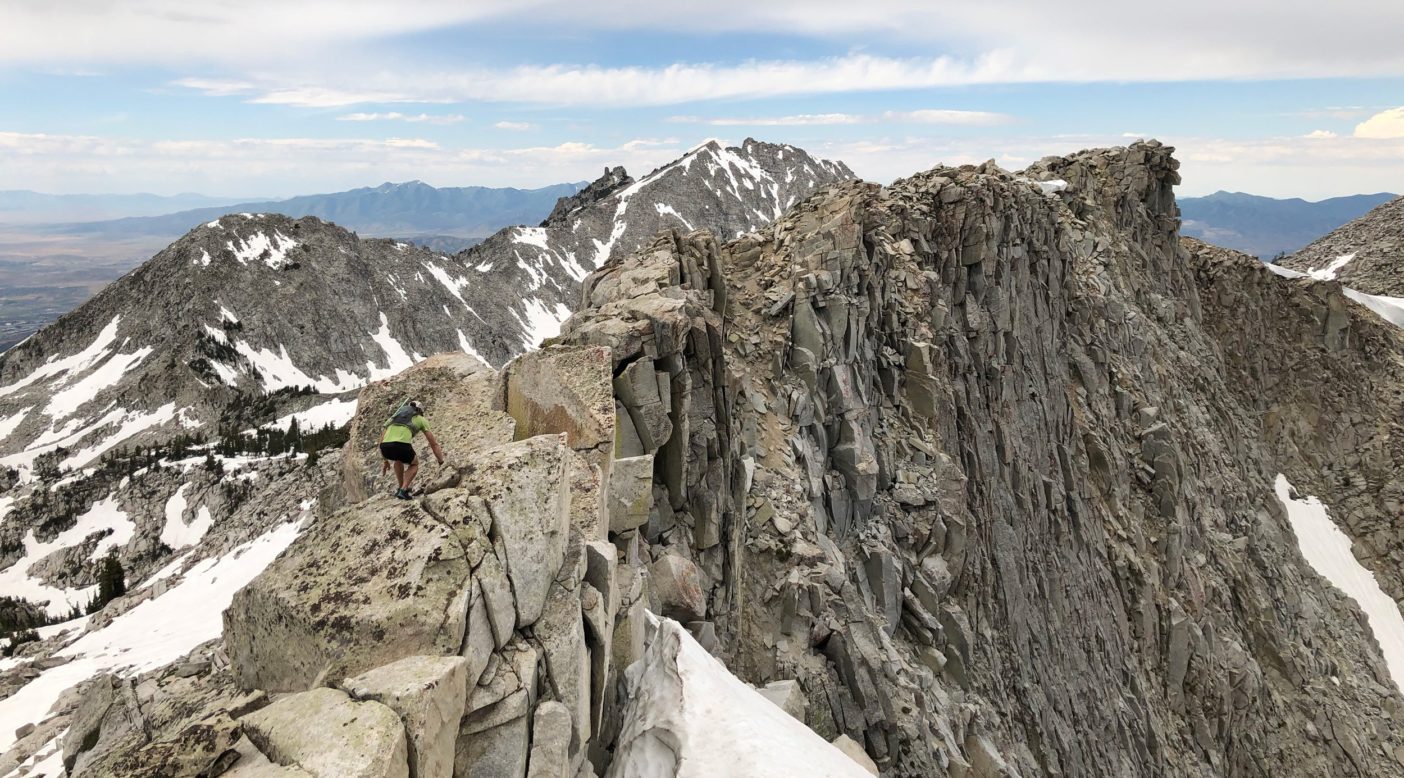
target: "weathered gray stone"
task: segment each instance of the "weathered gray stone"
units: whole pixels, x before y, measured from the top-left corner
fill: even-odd
[[[551,582],[561,565],[568,537],[570,496],[566,470],[568,454],[564,435],[541,435],[484,452],[475,460],[477,466],[463,477],[461,488],[487,501],[494,518],[493,531],[504,541],[506,570],[515,595],[518,628],[530,625],[539,617]]]
[[[533,714],[532,727],[532,745],[528,763],[529,767],[528,778],[571,778],[574,774],[569,756],[572,726],[571,711],[560,702],[548,700],[539,704]]]
[[[325,679],[335,681],[411,655],[457,654],[464,640],[468,604],[474,585],[464,548],[450,530],[413,503],[383,497],[370,500],[316,523],[258,578],[238,593],[224,615],[226,642],[236,676],[245,687],[287,692],[308,689]]]
[[[866,771],[875,776],[879,775],[879,770],[877,765],[866,752],[861,745],[845,734],[841,734],[833,741],[833,745],[857,763]]]
[[[656,612],[684,623],[705,620],[706,602],[701,586],[701,573],[693,562],[673,554],[665,554],[648,566],[648,588],[653,608]]]
[[[808,702],[797,681],[791,679],[772,682],[757,689],[761,695],[798,720],[804,723]]]
[[[467,700],[467,662],[461,657],[412,656],[345,680],[341,686],[356,700],[371,700],[386,705],[401,718],[407,735],[410,778],[427,778],[450,775],[453,767],[456,738]]]
[[[608,493],[609,527],[611,532],[622,532],[639,527],[648,521],[653,505],[653,492],[654,456],[646,455],[613,460]]]
[[[394,711],[378,702],[357,702],[339,690],[321,688],[286,696],[243,718],[244,731],[258,748],[273,761],[298,767],[318,778],[394,778],[409,776],[407,743],[404,725]]]

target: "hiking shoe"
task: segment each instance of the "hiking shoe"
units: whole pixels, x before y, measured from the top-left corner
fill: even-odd
[[[396,490],[395,495],[398,499],[405,500],[411,499],[410,493],[407,489],[401,488]]]

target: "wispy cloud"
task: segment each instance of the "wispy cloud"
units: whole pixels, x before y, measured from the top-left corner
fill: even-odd
[[[293,194],[358,186],[381,180],[431,179],[437,185],[535,186],[589,178],[605,165],[622,165],[632,170],[649,170],[681,155],[687,148],[674,138],[638,138],[619,145],[603,146],[581,141],[529,147],[497,148],[451,146],[420,138],[247,138],[227,140],[189,139],[138,140],[97,136],[0,132],[0,180],[20,180],[51,191],[93,191],[118,177],[134,189],[149,191],[260,191],[272,194]]]
[[[892,123],[980,126],[992,126],[1012,123],[1016,118],[1007,114],[978,111],[939,109],[925,109],[910,111],[889,111],[878,114],[827,113],[821,114],[803,114],[774,117],[728,117],[708,118],[692,116],[670,116],[668,121],[676,123],[691,123],[715,126],[767,127],[782,126],[823,126]]]
[[[537,126],[532,123],[525,122],[505,121],[494,122],[493,127],[500,129],[523,131],[533,129]]]
[[[368,113],[362,112],[356,112],[342,115],[335,117],[339,121],[362,122],[387,121],[401,121],[413,123],[423,123],[439,125],[445,125],[459,123],[465,120],[464,116],[460,114],[437,115],[424,113],[414,114],[408,114],[397,112]]]

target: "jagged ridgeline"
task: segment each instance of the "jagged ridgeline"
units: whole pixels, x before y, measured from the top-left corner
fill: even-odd
[[[277,520],[223,535],[224,550],[112,601],[68,648],[53,634],[21,645],[32,681],[11,678],[0,714],[37,709],[6,759],[64,766],[74,775],[658,776],[1201,775],[1396,775],[1402,768],[1399,636],[1372,603],[1334,588],[1335,564],[1365,562],[1387,595],[1404,594],[1404,572],[1391,552],[1400,494],[1401,333],[1334,285],[1279,277],[1250,257],[1179,239],[1173,151],[1154,142],[1042,160],[1017,176],[990,166],[933,169],[884,187],[853,181],[826,187],[756,233],[664,230],[584,277],[578,309],[542,347],[493,368],[464,353],[438,355],[360,391],[345,446],[310,466],[266,471],[244,503]],[[405,395],[421,398],[452,458],[444,469],[427,468],[422,499],[391,500],[373,448],[387,409]],[[135,651],[128,634],[195,594],[224,605],[220,638],[174,656]],[[556,214],[571,225],[593,208],[634,209],[639,185],[614,174]],[[1318,495],[1357,548],[1319,567],[1306,514],[1332,522],[1307,493]],[[129,477],[158,496],[183,486],[161,474]],[[85,540],[77,554],[101,560],[116,532]],[[179,516],[214,488],[201,482],[180,494]],[[58,681],[108,671],[65,696]]]

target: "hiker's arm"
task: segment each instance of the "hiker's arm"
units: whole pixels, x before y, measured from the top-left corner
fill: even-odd
[[[443,464],[444,460],[444,456],[440,445],[432,432],[425,430],[424,434],[439,464]]]

